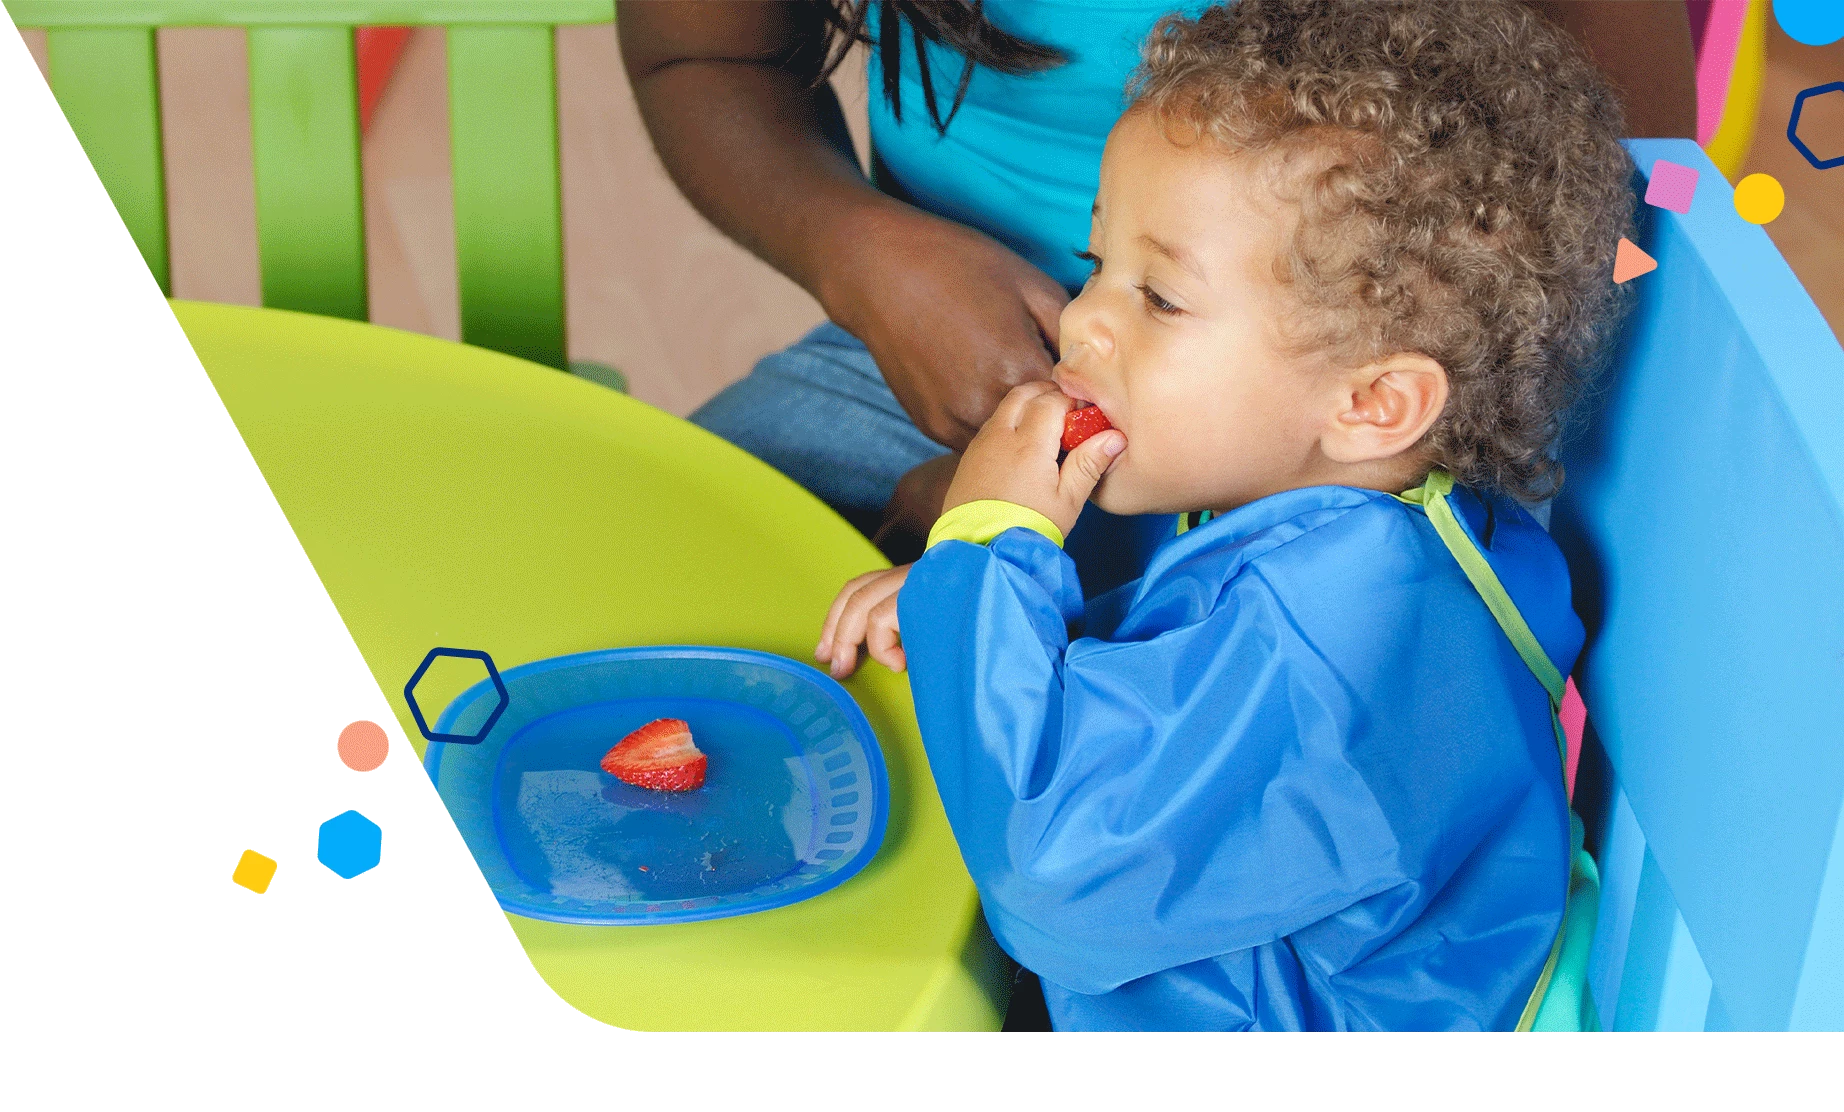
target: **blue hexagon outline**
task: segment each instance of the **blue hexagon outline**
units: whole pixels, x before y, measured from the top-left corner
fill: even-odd
[[[316,858],[322,865],[344,879],[353,879],[377,867],[381,862],[381,827],[357,810],[350,809],[321,823],[318,831]],[[377,836],[377,853],[368,857],[369,863],[351,873],[347,873],[327,859],[327,846],[328,828],[339,824],[340,831],[336,836],[340,842],[339,848],[348,849],[354,836],[345,829],[361,823]],[[343,856],[339,858],[343,864],[349,863]]]
[[[429,741],[462,744],[477,744],[484,740],[509,705],[509,694],[491,657],[485,651],[442,647],[437,647],[430,650],[405,686],[404,695],[421,734]],[[481,728],[472,735],[442,733],[431,730],[413,694],[416,685],[436,660],[442,657],[476,659],[484,664],[497,693],[497,705]]]
[[[1817,158],[1798,136],[1798,125],[1805,101],[1814,96],[1830,92],[1844,92],[1844,82],[1831,82],[1804,90],[1797,94],[1789,121],[1787,135],[1790,142],[1815,169],[1823,170],[1844,165],[1844,155],[1824,160]]]

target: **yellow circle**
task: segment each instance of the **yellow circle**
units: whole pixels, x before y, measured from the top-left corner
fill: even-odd
[[[1764,173],[1755,173],[1745,177],[1735,186],[1734,203],[1738,214],[1745,220],[1753,224],[1760,225],[1770,222],[1781,214],[1785,201],[1785,193],[1780,183],[1774,176]]]

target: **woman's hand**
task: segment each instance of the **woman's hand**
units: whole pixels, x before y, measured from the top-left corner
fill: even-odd
[[[813,294],[833,320],[864,341],[902,406],[927,436],[951,448],[963,448],[1012,385],[1049,377],[1066,292],[1052,278],[986,235],[879,192],[861,173],[836,96],[828,84],[815,87],[822,35],[810,3],[650,3],[622,2],[616,26],[624,62],[643,118],[666,169],[691,203],[719,229]]]
[[[846,583],[830,608],[815,655],[816,659],[829,665],[832,677],[842,679],[857,670],[859,645],[867,645],[871,657],[897,673],[906,669],[906,656],[900,642],[897,611],[898,593],[913,564],[860,575]]]
[[[892,552],[905,545],[913,549],[925,539],[941,514],[946,494],[959,463],[960,453],[949,452],[936,457],[910,470],[899,481],[884,514],[882,524],[871,541],[893,561],[897,559]]]
[[[831,318],[863,341],[899,402],[926,436],[952,449],[964,448],[1009,390],[1024,382],[1047,380],[1054,364],[1060,314],[1070,298],[1052,278],[1001,244],[966,227],[894,203],[840,222],[855,230],[833,239],[819,297]]]
[[[968,448],[949,487],[944,506],[948,509],[970,502],[991,499],[1006,501],[1038,511],[1068,536],[1090,494],[1126,446],[1126,436],[1113,428],[1094,435],[1073,449],[1059,467],[1058,459],[1065,416],[1077,403],[1048,382],[1023,384],[1010,392]]]

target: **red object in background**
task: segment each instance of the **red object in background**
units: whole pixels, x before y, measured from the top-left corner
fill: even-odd
[[[410,37],[411,29],[407,27],[358,27],[355,34],[358,91],[361,132],[366,130],[383,91]]]

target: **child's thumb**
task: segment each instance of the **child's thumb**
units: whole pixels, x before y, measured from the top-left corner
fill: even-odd
[[[1117,430],[1109,429],[1092,436],[1070,452],[1063,463],[1059,479],[1060,492],[1065,498],[1079,502],[1086,499],[1126,446],[1126,436]]]

